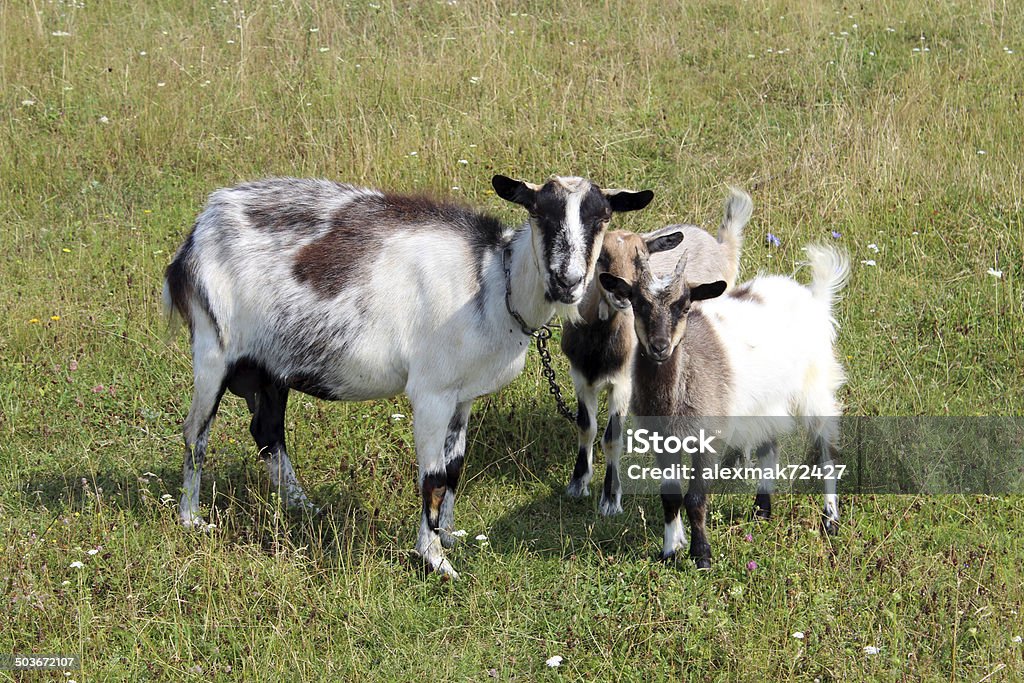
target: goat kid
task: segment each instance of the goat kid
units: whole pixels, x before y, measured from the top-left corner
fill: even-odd
[[[458,206],[321,180],[275,178],[215,191],[165,273],[164,306],[189,324],[195,389],[184,427],[185,445],[180,520],[186,527],[202,524],[199,512],[200,479],[210,427],[225,389],[244,398],[252,414],[250,429],[273,484],[290,506],[310,507],[287,454],[283,419],[291,389],[325,399],[358,401],[407,394],[414,412],[413,428],[423,512],[415,549],[429,568],[454,579],[457,575],[442,551],[453,543],[455,490],[461,473],[471,401],[509,383],[523,368],[531,332],[559,312],[573,314],[591,278],[611,213],[645,208],[654,193],[602,189],[582,177],[553,177],[541,186],[498,175],[491,182],[499,197],[528,209],[530,218],[518,231],[493,218]]]
[[[773,468],[777,457],[776,439],[790,429],[794,418],[801,418],[813,439],[820,466],[831,465],[841,407],[836,395],[846,377],[834,351],[837,329],[831,306],[849,274],[848,256],[827,246],[807,246],[813,281],[807,288],[783,276],[759,276],[722,295],[726,288],[724,280],[689,287],[685,279],[686,265],[682,261],[671,278],[655,277],[645,256],[638,252],[634,259],[638,276],[633,282],[602,272],[599,282],[619,309],[632,308],[640,351],[634,357],[632,410],[636,416],[680,418],[716,418],[726,425],[721,439],[730,448],[748,453],[755,449],[761,466]],[[692,529],[689,552],[699,568],[709,568],[711,553],[705,530],[707,482],[700,475],[691,479],[685,499],[678,479],[663,481],[661,494],[665,525],[662,559],[669,559],[687,542],[679,511],[684,506]],[[838,530],[839,512],[834,479],[825,479],[824,530],[831,534]],[[756,501],[766,516],[770,511],[770,484],[762,481]],[[694,456],[695,472],[703,472],[704,465]]]
[[[602,437],[602,448],[607,462],[599,507],[602,516],[622,513],[619,465],[622,449],[621,424],[630,406],[632,359],[636,343],[631,308],[621,310],[611,303],[595,277],[586,292],[580,307],[580,320],[564,323],[561,347],[570,362],[570,371],[577,398],[578,453],[566,494],[573,497],[589,497],[589,484],[593,475],[593,450],[597,429],[597,408],[600,392],[608,388],[608,421]],[[627,281],[636,281],[633,256],[638,251],[651,255],[650,267],[657,276],[672,274],[681,259],[686,259],[686,276],[689,281],[704,282],[724,280],[730,288],[737,278],[744,229],[752,213],[752,199],[743,191],[733,188],[726,200],[717,240],[696,225],[672,225],[644,235],[620,231],[608,232],[595,273],[606,272]]]

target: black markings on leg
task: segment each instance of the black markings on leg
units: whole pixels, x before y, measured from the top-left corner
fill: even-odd
[[[438,472],[425,475],[422,485],[423,513],[430,529],[436,532],[439,525],[440,509],[446,492],[447,472]]]
[[[615,465],[609,462],[606,467],[606,472],[603,487],[603,496],[606,501],[614,501],[617,497],[620,486],[617,469]]]
[[[695,562],[699,569],[710,568],[711,564],[711,550],[707,539],[705,526],[706,514],[706,496],[703,492],[690,490],[685,497],[684,502],[691,529],[690,550],[690,556]]]
[[[763,492],[758,492],[755,496],[753,514],[754,519],[761,520],[768,520],[771,516],[771,494]]]
[[[468,422],[469,406],[465,404],[457,406],[449,423],[443,448],[445,485],[445,491],[443,495],[437,525],[443,548],[451,548],[455,543],[455,538],[450,532],[454,531],[454,512],[455,496],[463,465],[466,445],[466,431]]]
[[[278,452],[286,453],[285,436],[285,416],[289,389],[269,383],[260,387],[255,400],[256,409],[253,414],[250,426],[250,432],[259,450],[260,456],[265,459]]]
[[[590,465],[586,448],[581,446],[579,449],[572,475],[572,481],[579,481],[590,471]]]
[[[619,440],[621,433],[621,416],[613,413],[610,417],[602,440],[603,447],[607,449],[608,445],[614,443]]]
[[[578,399],[578,410],[576,418],[576,423],[581,430],[587,430],[590,425],[590,416],[585,404],[582,399]]]

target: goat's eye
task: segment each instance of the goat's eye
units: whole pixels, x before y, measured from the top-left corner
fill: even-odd
[[[681,317],[687,313],[690,307],[690,302],[684,299],[682,299],[673,303],[672,308],[673,313],[678,317]]]

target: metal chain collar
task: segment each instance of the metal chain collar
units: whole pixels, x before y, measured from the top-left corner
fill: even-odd
[[[556,377],[547,343],[552,336],[551,328],[545,323],[538,328],[530,328],[520,314],[513,309],[510,301],[511,291],[511,272],[509,263],[511,254],[511,245],[503,250],[502,261],[505,277],[505,301],[507,310],[520,326],[521,330],[524,334],[535,338],[542,365],[542,373],[549,385],[549,392],[555,399],[559,414],[571,422],[576,422],[576,414],[568,408],[562,396]]]

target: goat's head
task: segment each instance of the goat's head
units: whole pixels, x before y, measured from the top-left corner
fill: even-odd
[[[545,274],[545,296],[549,301],[575,305],[582,299],[585,288],[593,274],[596,260],[601,250],[604,232],[613,213],[642,209],[650,203],[654,195],[650,190],[638,192],[614,189],[601,189],[585,178],[554,176],[541,186],[497,175],[491,180],[496,193],[505,200],[521,205],[529,211],[533,234],[533,249],[539,260],[538,266]]]
[[[655,251],[674,248],[682,240],[682,232],[659,236],[644,245],[645,249],[635,245],[632,254],[632,279],[627,279],[606,271],[600,274],[599,281],[608,301],[618,309],[632,308],[634,315],[634,326],[642,353],[656,363],[663,363],[671,357],[685,333],[687,315],[692,302],[717,297],[725,291],[726,283],[721,281],[689,287],[685,278],[686,258],[682,258],[677,265],[674,273],[664,277],[657,277],[651,272],[648,256]]]

